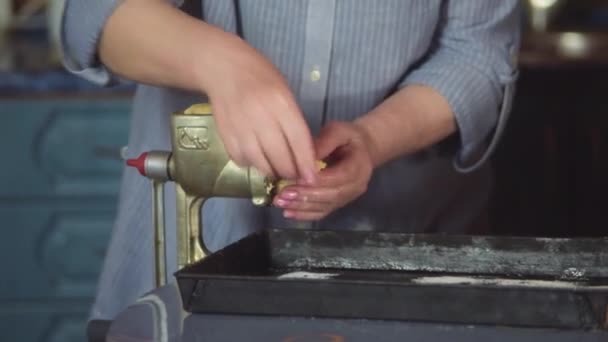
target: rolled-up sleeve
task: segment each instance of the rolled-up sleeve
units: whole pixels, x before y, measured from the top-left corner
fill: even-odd
[[[124,0],[67,0],[64,7],[61,23],[60,36],[64,67],[70,72],[101,86],[109,86],[117,83],[121,80],[104,66],[98,57],[98,46],[103,29],[108,19],[115,10]],[[177,6],[181,6],[184,0],[166,0]]]
[[[519,0],[448,0],[445,4],[442,20],[438,29],[432,49],[421,64],[411,71],[404,79],[401,86],[419,84],[431,87],[440,93],[448,102],[455,116],[460,138],[460,147],[454,161],[455,168],[462,172],[470,172],[481,166],[491,155],[500,137],[510,111],[517,71],[517,55],[520,41]]]

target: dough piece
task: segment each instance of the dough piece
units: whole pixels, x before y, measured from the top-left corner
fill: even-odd
[[[295,181],[282,179],[277,182],[276,187],[276,194],[280,193],[287,186],[295,184]],[[322,170],[326,168],[327,164],[323,161],[319,160],[316,164],[317,164],[317,170]]]

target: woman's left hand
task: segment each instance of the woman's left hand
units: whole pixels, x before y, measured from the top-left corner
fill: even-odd
[[[355,123],[345,122],[332,122],[324,127],[321,133],[315,142],[317,158],[321,160],[330,159],[328,167],[320,172],[314,185],[297,184],[285,187],[275,198],[273,204],[278,207],[284,209],[284,217],[292,219],[306,221],[319,220],[356,199],[366,192],[374,167],[372,155],[373,145],[369,135],[364,128]]]

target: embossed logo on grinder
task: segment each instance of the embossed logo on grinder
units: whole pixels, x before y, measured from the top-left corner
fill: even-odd
[[[178,133],[178,142],[180,147],[186,149],[206,150],[209,149],[208,128],[204,126],[199,126],[191,127],[193,126],[185,127],[178,127],[177,131]]]

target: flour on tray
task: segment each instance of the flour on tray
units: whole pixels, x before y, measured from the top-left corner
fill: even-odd
[[[295,271],[297,272],[292,272],[288,273],[278,276],[278,279],[304,279],[321,280],[330,279],[338,275],[339,274],[325,273],[306,272],[302,271]]]

